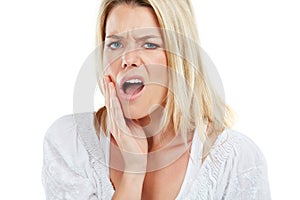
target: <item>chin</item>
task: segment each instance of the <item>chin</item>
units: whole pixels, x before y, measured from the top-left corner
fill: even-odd
[[[160,118],[164,111],[164,107],[162,105],[158,104],[151,104],[151,106],[146,106],[145,104],[142,106],[130,106],[126,107],[129,109],[125,110],[123,108],[124,116],[125,118],[137,121],[141,126],[145,126],[151,123],[153,117]],[[156,121],[158,120],[153,120]]]
[[[149,115],[149,113],[143,110],[131,108],[129,107],[128,109],[124,111],[124,114],[125,118],[134,120],[138,120],[144,118]]]

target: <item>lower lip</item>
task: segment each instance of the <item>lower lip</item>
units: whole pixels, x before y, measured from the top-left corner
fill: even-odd
[[[120,97],[125,100],[128,101],[133,101],[140,97],[145,89],[145,84],[142,89],[142,90],[137,93],[133,95],[126,94],[123,90],[124,89],[120,89]]]

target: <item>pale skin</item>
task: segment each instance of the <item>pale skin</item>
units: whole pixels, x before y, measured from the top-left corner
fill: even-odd
[[[162,108],[168,90],[164,82],[167,78],[167,63],[166,54],[163,48],[163,43],[162,38],[158,30],[159,26],[155,15],[150,8],[121,4],[112,9],[107,18],[105,34],[104,65],[107,66],[104,79],[103,79],[105,102],[108,114],[108,125],[111,135],[111,155],[110,162],[112,163],[113,156],[119,156],[123,158],[119,169],[110,167],[110,178],[115,190],[113,199],[129,199],[133,200],[146,199],[157,199],[155,200],[175,199],[179,192],[185,175],[189,159],[189,145],[187,148],[180,140],[176,140],[174,131],[170,128],[164,133],[159,131],[153,135],[153,129],[144,125],[150,124],[154,127],[158,127],[160,116],[160,110],[157,108]],[[139,97],[132,100],[124,99],[121,94],[119,83],[122,78],[131,74],[140,74],[147,81],[153,81],[153,77],[159,77],[160,84],[153,84],[145,85],[144,90]],[[159,154],[160,157],[168,156],[167,152],[182,152],[175,161],[160,169],[149,172],[148,168],[155,160],[149,158],[149,153],[164,149]],[[153,31],[139,32],[127,32],[134,30],[142,30],[151,27]],[[138,157],[128,155],[126,152],[134,154],[143,155]],[[192,133],[188,139],[188,144],[191,145]],[[154,65],[166,67],[155,68]],[[168,146],[172,140],[176,142]],[[166,135],[162,140],[161,135]],[[117,150],[112,147],[117,145]],[[185,151],[181,150],[185,147]]]

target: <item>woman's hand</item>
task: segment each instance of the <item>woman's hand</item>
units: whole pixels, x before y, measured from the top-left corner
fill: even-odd
[[[147,139],[144,132],[142,128],[131,120],[125,118],[122,110],[121,105],[116,92],[116,87],[108,75],[104,79],[105,104],[107,109],[108,119],[108,125],[110,133],[112,134],[121,152],[125,166],[124,171],[125,172],[141,173],[142,174],[146,172],[147,164],[147,160],[148,144]]]

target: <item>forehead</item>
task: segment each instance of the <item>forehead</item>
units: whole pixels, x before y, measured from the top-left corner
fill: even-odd
[[[106,26],[105,35],[110,35],[132,31],[133,31],[137,34],[145,32],[151,31],[151,33],[155,32],[159,32],[159,25],[156,17],[152,9],[147,7],[135,6],[125,4],[121,4],[113,8],[108,15],[106,22]]]

